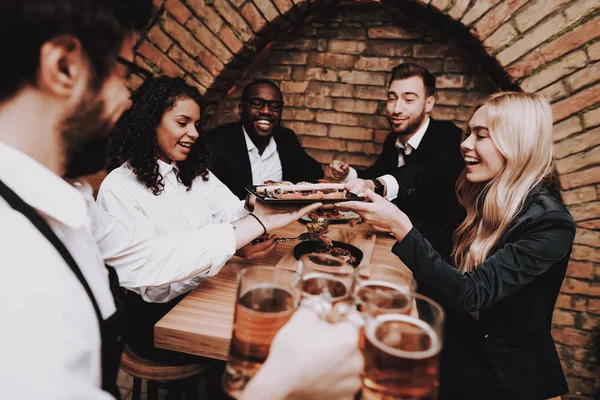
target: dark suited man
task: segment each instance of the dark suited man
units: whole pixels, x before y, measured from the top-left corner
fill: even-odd
[[[440,254],[449,257],[452,247],[452,233],[465,216],[456,198],[454,187],[457,178],[464,167],[464,163],[460,151],[461,129],[450,122],[433,120],[429,115],[435,104],[435,78],[427,69],[412,63],[403,63],[393,68],[388,90],[386,112],[392,130],[384,142],[382,152],[374,164],[363,171],[357,171],[343,162],[335,161],[330,165],[331,177],[351,184],[354,192],[360,192],[363,187],[367,187],[395,202],[397,206],[409,216],[413,222]]]
[[[241,199],[246,198],[245,186],[251,184],[259,185],[267,181],[315,181],[324,177],[321,165],[304,151],[293,131],[280,126],[283,104],[282,94],[277,85],[270,80],[260,79],[248,84],[243,90],[239,110],[241,118],[240,122],[226,124],[209,131],[205,139],[213,152],[213,164],[211,171]]]

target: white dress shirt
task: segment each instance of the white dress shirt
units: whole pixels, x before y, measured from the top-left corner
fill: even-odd
[[[209,178],[206,182],[200,176],[195,179],[190,190],[177,179],[177,167],[158,160],[159,172],[163,177],[164,189],[157,197],[139,181],[127,163],[112,171],[102,182],[97,199],[99,206],[122,221],[130,230],[139,229],[148,230],[162,242],[162,246],[156,248],[162,255],[153,257],[152,261],[132,262],[135,253],[128,257],[117,255],[107,262],[116,268],[123,286],[138,293],[148,302],[166,302],[193,289],[208,275],[215,275],[220,269],[235,253],[235,239],[231,222],[247,215],[242,202],[213,174],[209,172]],[[163,275],[170,284],[155,286],[146,276],[152,270]],[[144,267],[141,275],[134,273],[140,266]],[[123,273],[125,267],[134,274]]]
[[[252,171],[252,180],[254,185],[262,185],[265,181],[270,180],[276,182],[282,181],[282,168],[280,158],[277,149],[277,144],[272,136],[261,156],[257,148],[248,135],[245,129],[242,125]]]
[[[398,137],[395,143],[395,147],[400,150],[398,158],[398,162],[397,166],[402,168],[405,164],[404,154],[410,155],[413,150],[417,149],[427,130],[431,119],[427,117],[426,121],[408,141],[405,147]],[[399,185],[395,178],[391,174],[387,174],[380,177],[385,182],[387,190],[385,196],[389,201],[393,200],[397,197],[399,189]],[[358,177],[357,171],[352,167],[350,167],[348,176],[342,181],[345,182]]]
[[[97,318],[92,304],[82,285],[60,255],[50,243],[25,216],[12,208],[0,197],[0,248],[3,284],[0,293],[0,314],[2,318],[2,329],[0,335],[0,399],[84,399],[89,400],[112,399],[109,394],[101,390],[100,347],[100,334]],[[86,202],[77,190],[46,168],[21,152],[0,143],[0,179],[20,197],[40,213],[69,251],[81,270],[94,295],[103,317],[107,318],[115,312],[115,304],[109,288],[107,270],[91,232],[91,222],[86,209]]]

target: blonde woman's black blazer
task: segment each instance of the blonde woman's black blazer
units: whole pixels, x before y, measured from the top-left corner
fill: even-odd
[[[441,258],[414,227],[403,240],[395,244],[392,250],[412,271],[420,290],[439,302],[450,313],[466,314],[478,311],[485,357],[489,360],[491,378],[504,393],[500,398],[534,400],[551,398],[566,393],[568,389],[551,334],[552,313],[567,267],[575,234],[575,223],[568,210],[545,189],[537,186],[526,200],[522,211],[514,220],[491,252],[486,261],[479,265],[474,271],[462,274]],[[465,360],[456,360],[456,367]],[[464,381],[462,385],[469,385],[470,381]],[[446,364],[452,365],[452,360],[447,360]]]

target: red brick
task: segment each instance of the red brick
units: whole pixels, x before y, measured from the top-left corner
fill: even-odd
[[[458,115],[458,108],[454,107],[447,107],[438,105],[434,107],[430,115],[435,119],[450,121],[457,119]]]
[[[227,0],[213,0],[213,6],[222,17],[230,24],[232,28],[244,41],[249,42],[254,38],[254,35],[251,28],[233,7],[229,3]]]
[[[241,13],[248,22],[254,31],[258,32],[262,31],[267,24],[267,22],[260,13],[256,7],[252,2],[248,2],[241,8]]]
[[[224,63],[228,63],[233,59],[233,55],[223,43],[207,28],[197,20],[193,19],[187,25],[187,26],[197,39],[212,53],[221,61]],[[197,54],[190,53],[194,56]]]
[[[346,151],[346,142],[343,140],[319,137],[315,137],[305,136],[302,140],[302,146],[305,148],[310,148],[326,150],[342,151]]]
[[[596,314],[600,315],[600,299],[589,299],[588,302],[588,309],[587,307],[588,312],[593,313],[591,314]]]
[[[323,67],[324,68],[306,68],[306,79],[313,81],[321,81],[338,82],[338,76],[337,71],[328,69]]]
[[[594,395],[594,381],[589,379],[578,378],[567,375],[566,377],[568,386],[571,393],[582,395],[590,395],[590,396]],[[582,399],[590,399],[587,396]]]
[[[363,85],[384,86],[387,82],[387,78],[386,74],[382,73],[359,71],[339,71],[339,75],[342,82],[348,83],[356,85]]]
[[[600,166],[579,172],[576,172],[569,174],[559,176],[560,183],[562,189],[569,189],[587,185],[594,183],[598,183],[600,180]]]
[[[389,123],[388,119],[384,116],[374,115],[368,116],[370,115],[358,115],[358,126],[369,128],[378,129],[389,129]]]
[[[282,118],[285,120],[313,121],[315,118],[315,112],[310,110],[302,109],[295,108],[285,107],[283,111]]]
[[[347,160],[350,165],[354,166],[363,167],[367,167],[372,165],[376,159],[376,157],[374,156],[370,156],[355,154],[350,154],[352,155],[348,155]]]
[[[138,53],[142,55],[168,75],[173,77],[182,75],[183,71],[174,63],[170,60],[158,49],[147,41],[144,41],[137,49]]]
[[[548,102],[553,103],[561,99],[566,97],[568,94],[566,87],[562,81],[559,81],[537,92],[546,98]]]
[[[333,158],[334,152],[330,151],[325,151],[314,149],[306,149],[307,153],[312,157],[319,162],[323,164],[329,164],[332,162]]]
[[[503,46],[507,44],[512,40],[518,36],[517,32],[510,22],[503,25],[499,28],[492,34],[483,41],[484,46],[488,53],[494,53]]]
[[[600,144],[600,128],[596,128],[574,136],[573,136],[554,144],[554,153],[556,159],[560,159],[569,155],[581,152]]]
[[[329,41],[328,46],[328,52],[332,53],[347,54],[359,54],[363,53],[366,48],[366,43],[363,41],[341,40],[334,39]]]
[[[595,108],[597,109],[591,110],[589,111],[584,114],[584,124],[586,128],[589,127],[593,127],[599,125],[600,125],[600,108]]]
[[[356,127],[340,126],[333,125],[329,127],[329,137],[366,141],[371,140],[373,136],[373,129],[369,129]]]
[[[569,23],[574,23],[578,21],[598,8],[598,4],[597,0],[577,0],[568,5],[568,6],[564,11],[565,16],[566,16]]]
[[[590,202],[569,207],[569,209],[575,221],[581,221],[594,218],[600,215],[600,201],[593,201],[595,202]]]
[[[347,151],[351,153],[362,153],[363,151],[363,146],[364,142],[356,142],[348,141],[347,144]]]
[[[219,33],[219,37],[228,48],[228,49],[235,54],[239,53],[244,47],[240,40],[238,38],[228,26],[224,26]]]
[[[162,31],[159,25],[154,25],[147,35],[151,42],[163,52],[166,52],[172,43],[171,39]]]
[[[544,18],[552,13],[563,5],[567,0],[545,0],[543,1],[529,1],[522,11],[518,13],[514,19],[515,22],[521,32],[524,32],[535,25]]]
[[[597,331],[600,326],[600,318],[599,316],[589,315],[585,315],[585,313],[582,317],[582,322],[581,320],[580,327],[581,329]],[[585,375],[585,372],[581,371],[580,372],[580,373],[584,373]],[[586,376],[589,377],[594,377],[592,376]],[[578,375],[581,376],[583,375]]]
[[[355,93],[356,98],[364,99],[369,100],[385,100],[387,94],[387,81],[386,85],[378,87],[376,86],[355,86],[356,94]]]
[[[295,65],[306,65],[308,57],[308,53],[304,52],[298,52],[278,51],[274,51],[269,54],[269,63],[272,64]]]
[[[223,20],[215,10],[214,8],[207,5],[204,0],[185,0],[188,6],[194,11],[196,16],[213,32],[218,32],[223,25]]]
[[[364,143],[363,150],[366,154],[374,155],[378,155],[380,154],[382,150],[382,146],[378,144],[376,144],[372,142],[366,142],[368,143]]]
[[[577,223],[577,226],[580,227],[588,229],[600,230],[600,219],[592,219],[594,220],[582,221]],[[600,278],[600,267],[596,267],[596,274],[597,278]]]
[[[182,68],[191,74],[194,78],[197,81],[205,87],[208,88],[214,83],[214,77],[197,62],[187,55],[182,49],[177,46],[172,46],[168,53],[169,57],[179,64]]]
[[[431,6],[432,6],[440,11],[444,11],[450,4],[451,1],[449,0],[431,0],[429,4]]]
[[[375,130],[374,135],[374,139],[373,139],[375,143],[384,143],[386,139],[390,132],[389,130]]]
[[[449,11],[448,13],[452,18],[456,20],[460,20],[463,16],[467,10],[470,4],[470,0],[455,0],[455,1],[452,7]]]
[[[595,61],[600,59],[600,42],[595,42],[594,44],[590,45],[587,49],[587,53],[590,59],[591,60]]]
[[[374,114],[377,110],[378,105],[377,102],[371,101],[341,98],[334,101],[333,108],[337,111],[358,113],[365,114]]]
[[[595,186],[591,185],[568,191],[562,191],[561,196],[563,203],[566,205],[578,204],[591,201],[598,199],[598,195]]]
[[[505,22],[509,20],[515,12],[527,2],[527,0],[504,0],[486,14],[474,25],[479,39],[482,40],[486,38]]]
[[[291,79],[291,67],[285,66],[271,65],[263,74],[264,78],[275,80],[287,80]]]
[[[552,336],[556,342],[568,345],[575,346],[584,346],[589,345],[592,337],[590,332],[581,331],[568,327],[563,327],[559,328],[552,328]]]
[[[576,260],[589,261],[593,262],[600,263],[600,252],[598,252],[597,248],[593,248],[588,246],[574,244],[571,256],[571,260]],[[586,294],[600,296],[600,286],[595,287],[597,288],[589,287]]]
[[[478,19],[483,15],[496,4],[500,2],[500,0],[479,0],[472,6],[462,18],[461,21],[466,26],[470,25]]]
[[[354,68],[358,70],[373,71],[379,71],[388,72],[403,61],[399,58],[377,57],[360,57],[354,66]]]
[[[292,80],[297,81],[301,81],[306,80],[306,67],[302,66],[295,66],[292,70]]]
[[[327,136],[327,125],[305,122],[286,122],[285,126],[294,131],[295,133],[300,134],[315,136]]]
[[[200,94],[204,96],[207,90],[207,88],[202,85],[198,82],[192,77],[188,75],[185,79],[188,84],[195,87],[199,90]]]
[[[585,68],[581,70],[574,73],[565,80],[571,90],[571,91],[575,91],[583,87],[600,80],[600,62],[589,65]]]
[[[570,156],[557,161],[556,165],[558,173],[561,174],[569,173],[574,171],[581,170],[591,167],[597,164],[600,159],[600,145],[589,150],[579,153]]]
[[[545,63],[545,61],[537,48],[530,52],[530,53],[511,65],[506,68],[505,69],[510,76],[515,80],[530,73],[541,65]]]
[[[595,18],[569,32],[568,32],[551,42],[540,47],[539,52],[545,62],[549,62],[566,53],[600,36],[600,29],[597,28],[600,24],[600,16],[596,16]]]
[[[448,74],[444,74],[436,77],[436,87],[439,89],[462,89],[468,81],[468,77],[464,75]]]
[[[569,263],[567,271],[567,276],[575,278],[589,279],[593,278],[594,272],[594,268],[593,264],[589,263],[573,261]]]
[[[413,52],[415,57],[422,58],[439,58],[444,56],[448,52],[448,48],[445,45],[437,43],[427,43],[423,44],[415,44],[413,47]]]
[[[578,50],[568,55],[559,61],[551,65],[547,68],[525,79],[520,85],[523,90],[527,92],[535,92],[551,83],[584,67],[588,61],[585,52]]]
[[[331,68],[336,69],[349,69],[353,67],[357,59],[356,56],[348,55],[344,54],[326,53],[312,53],[308,59],[308,64],[311,66],[315,66]]]
[[[382,41],[373,41],[369,42],[368,47],[368,51],[372,54],[370,55],[389,57],[399,57],[412,56],[412,45],[408,44],[403,45],[396,41]]]
[[[417,39],[422,37],[422,34],[415,31],[409,30],[399,26],[387,26],[385,27],[374,27],[368,29],[368,35],[369,39]]]
[[[169,17],[165,17],[162,21],[163,28],[177,43],[180,46],[189,54],[195,57],[205,49],[203,45],[198,42],[191,33],[173,19]]]
[[[280,17],[280,15],[277,9],[273,3],[269,0],[261,0],[254,3],[258,8],[264,17],[269,21],[273,21]]]
[[[299,37],[301,38],[295,38],[291,40],[288,40],[278,44],[278,49],[286,49],[290,50],[294,49],[297,50],[306,51],[315,50],[317,47],[317,40],[312,38],[305,38]]]
[[[570,326],[574,326],[575,324],[575,320],[574,313],[568,311],[564,311],[559,309],[555,309],[553,314],[552,323],[557,325]]]
[[[221,73],[225,67],[221,61],[220,61],[209,52],[208,51],[204,51],[197,60],[215,77],[218,77]]]
[[[291,1],[289,0],[273,0],[277,8],[282,15],[285,15],[292,9],[293,5]]]
[[[190,10],[179,0],[167,0],[165,4],[167,10],[182,26],[188,21],[192,14]]]
[[[314,96],[295,93],[284,93],[284,98],[285,104],[294,107],[302,107],[322,109],[332,109],[332,103],[331,98],[327,97],[319,96]]]
[[[280,87],[282,93],[305,93],[307,89],[309,82],[305,81],[301,82],[289,81],[282,81]]]
[[[553,112],[553,119],[555,122],[563,119],[587,107],[595,104],[600,96],[600,85],[595,85],[572,95],[565,99],[553,104],[552,106]]]
[[[559,308],[577,311],[584,312],[588,307],[588,299],[585,297],[576,296],[572,296],[567,294],[560,293],[557,299],[556,307]]]
[[[582,130],[581,122],[579,116],[574,116],[570,118],[559,123],[554,125],[553,130],[553,141],[556,142]]]

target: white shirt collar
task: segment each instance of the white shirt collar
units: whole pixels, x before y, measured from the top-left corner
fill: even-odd
[[[271,135],[269,142],[264,150],[262,155],[258,155],[258,150],[254,143],[250,138],[246,131],[244,126],[242,125],[245,141],[249,153],[255,150],[256,155],[263,158],[267,158],[276,151],[277,147],[276,148],[276,143],[273,137]]]
[[[87,217],[87,210],[85,201],[80,192],[60,177],[27,155],[0,142],[0,179],[29,205],[44,214],[72,228],[77,229],[82,227]]]
[[[425,134],[428,128],[431,118],[427,117],[426,121],[408,141],[405,151],[405,154],[409,155],[413,149],[417,149]],[[401,149],[405,147],[400,140],[400,138],[398,137],[395,144],[396,148]]]
[[[172,163],[167,163],[159,159],[157,161],[159,168],[159,172],[164,178],[169,172],[173,171],[176,175],[178,173],[178,169],[177,165],[175,161],[170,162]]]

